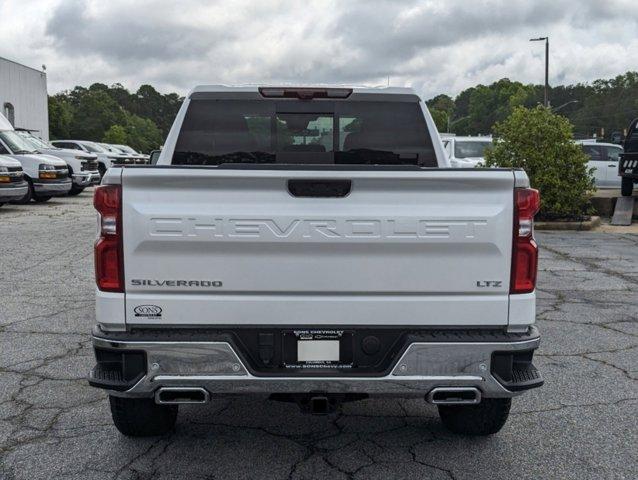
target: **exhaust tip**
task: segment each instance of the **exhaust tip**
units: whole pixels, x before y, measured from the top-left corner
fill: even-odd
[[[430,403],[440,405],[462,405],[477,404],[481,402],[481,394],[480,390],[474,387],[438,387],[431,390],[425,399]]]
[[[207,403],[210,399],[208,391],[206,389],[199,387],[162,387],[155,394],[155,402],[158,404],[200,404]]]

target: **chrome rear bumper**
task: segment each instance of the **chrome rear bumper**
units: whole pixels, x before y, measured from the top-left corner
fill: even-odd
[[[482,397],[491,398],[512,397],[520,393],[506,389],[492,373],[493,352],[518,352],[534,350],[539,346],[540,337],[510,342],[433,342],[411,343],[385,376],[346,376],[341,372],[333,377],[319,376],[263,376],[253,374],[229,342],[203,341],[137,341],[115,340],[93,336],[93,344],[96,349],[104,349],[114,352],[144,352],[146,360],[146,372],[129,388],[123,391],[109,390],[111,394],[126,397],[152,397],[160,387],[182,387],[203,388],[211,394],[282,393],[306,393],[315,392],[338,393],[363,393],[372,395],[423,396],[435,388],[448,387],[474,387],[480,390]],[[108,390],[107,386],[101,385],[94,371],[89,378],[91,384]]]

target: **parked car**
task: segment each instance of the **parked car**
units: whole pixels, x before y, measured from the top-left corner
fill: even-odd
[[[99,143],[99,145],[111,152],[123,154],[129,157],[134,159],[134,164],[147,164],[148,156],[143,155],[136,152],[128,146],[128,149],[123,148],[122,146],[103,143]]]
[[[304,412],[326,414],[342,403],[375,395],[416,396],[438,406],[442,422],[454,432],[476,435],[494,434],[505,424],[513,397],[544,382],[531,361],[540,339],[535,323],[535,289],[538,249],[533,237],[533,220],[541,202],[523,170],[501,169],[452,170],[427,106],[411,88],[274,88],[205,86],[196,88],[184,100],[156,165],[142,169],[120,166],[111,168],[95,191],[94,204],[99,214],[99,237],[95,246],[97,324],[92,337],[96,360],[89,383],[108,392],[115,426],[127,436],[164,434],[174,428],[179,404],[208,402],[212,395],[259,393],[298,403]],[[327,145],[313,141],[328,136]]]
[[[16,132],[6,118],[0,114],[0,155],[5,155],[17,161],[21,164],[27,185],[27,190],[25,195],[15,203],[27,203],[33,200],[37,202],[44,202],[55,196],[67,195],[71,188],[72,184],[68,174],[68,168],[66,162],[54,156],[40,154],[21,136]]]
[[[488,136],[482,137],[462,136],[464,137],[450,136],[443,136],[442,141],[445,149],[448,155],[450,161],[450,165],[455,168],[472,168],[483,165],[484,159],[485,150],[493,145],[492,137]]]
[[[121,153],[111,152],[106,149],[95,142],[80,140],[55,140],[50,142],[56,147],[74,150],[79,150],[86,153],[94,154],[97,156],[99,176],[103,177],[107,169],[114,165],[134,164],[135,162],[133,158],[127,155]]]
[[[78,195],[88,187],[99,184],[101,178],[98,169],[97,155],[76,150],[64,149],[51,145],[30,132],[22,130],[17,132],[40,153],[48,154],[60,158],[66,162],[69,168],[69,174],[72,180],[72,186],[69,195]]]
[[[149,160],[150,156],[142,153],[135,150],[131,147],[127,145],[123,145],[115,144],[113,146],[121,151],[126,154],[133,155],[143,159]]]
[[[624,149],[620,146],[612,143],[603,143],[592,140],[581,140],[577,142],[582,148],[589,158],[588,167],[594,169],[593,172],[596,188],[620,188],[621,184],[621,178],[618,174],[620,153],[621,155]]]
[[[22,166],[18,161],[4,155],[0,155],[0,207],[5,203],[20,200],[28,193],[28,187],[27,183],[24,179]]]
[[[631,122],[626,138],[624,141],[624,151],[621,156],[618,173],[621,177],[621,192],[622,196],[632,197],[634,186],[638,181],[638,117]]]

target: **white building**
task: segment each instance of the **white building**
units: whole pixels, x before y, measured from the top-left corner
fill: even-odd
[[[46,72],[25,66],[10,60],[0,57],[0,112],[17,128],[22,128],[36,131],[39,136],[46,140],[49,140],[48,113],[47,86]]]

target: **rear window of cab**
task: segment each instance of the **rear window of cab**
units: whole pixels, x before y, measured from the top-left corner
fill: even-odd
[[[437,166],[436,157],[420,105],[416,102],[368,101],[293,101],[192,99],[189,105],[176,144],[172,160],[172,165],[220,165],[232,163],[257,164],[307,164],[398,165]]]

